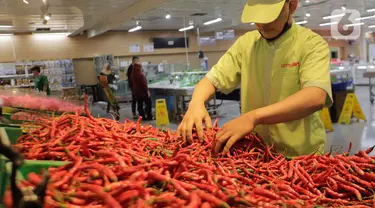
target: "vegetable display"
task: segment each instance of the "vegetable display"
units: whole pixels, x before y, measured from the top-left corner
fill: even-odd
[[[265,145],[257,135],[249,135],[234,146],[228,155],[213,155],[211,150],[215,143],[215,134],[219,129],[216,121],[212,130],[205,130],[204,141],[200,141],[195,132],[193,144],[185,147],[175,134],[168,131],[164,132],[150,126],[141,126],[141,118],[136,123],[128,121],[123,124],[107,119],[98,119],[91,116],[86,108],[87,117],[76,115],[64,115],[52,121],[45,120],[41,128],[19,138],[18,142],[14,147],[25,155],[25,159],[72,161],[63,167],[47,169],[51,177],[47,190],[46,207],[171,207],[207,208],[212,207],[320,207],[375,207],[375,157],[369,155],[374,148],[359,152],[355,155],[349,155],[350,149],[342,154],[309,155],[288,159],[281,154],[274,152],[272,147]],[[33,186],[41,180],[40,176],[31,172],[26,180],[19,183],[22,187]],[[7,207],[12,207],[8,191],[4,198]]]
[[[22,108],[36,110],[64,112],[74,112],[78,110],[82,110],[82,108],[71,103],[62,101],[58,99],[52,98],[48,98],[32,96],[28,95],[20,96],[4,95],[0,95],[0,100],[2,100],[2,105],[5,106],[9,107]]]

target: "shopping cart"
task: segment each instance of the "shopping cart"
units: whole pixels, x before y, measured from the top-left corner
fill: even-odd
[[[116,121],[120,120],[120,114],[119,112],[120,108],[116,99],[108,83],[107,77],[105,76],[99,76],[99,82],[104,91],[107,98],[109,104],[110,104],[112,111],[113,112],[109,112],[114,118]]]

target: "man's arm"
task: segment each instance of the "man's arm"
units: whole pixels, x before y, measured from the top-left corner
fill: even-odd
[[[48,79],[49,78],[45,77],[43,79],[43,92],[47,93],[48,89],[48,84],[49,86],[48,80]]]
[[[216,91],[215,87],[207,77],[204,77],[196,86],[191,100],[190,105],[194,105],[196,104],[200,105],[204,104],[203,105],[210,100],[210,99]]]
[[[195,125],[200,139],[204,140],[203,129],[203,121],[209,129],[212,125],[210,116],[206,110],[205,103],[209,101],[210,97],[215,93],[216,89],[225,93],[228,93],[234,90],[240,82],[242,47],[241,38],[239,38],[233,46],[223,55],[219,61],[208,73],[205,78],[201,80],[195,88],[191,102],[190,102],[188,110],[177,130],[177,135],[182,136],[182,140],[190,142],[192,141],[192,132]]]
[[[269,125],[281,123],[289,122],[302,119],[306,117],[323,108],[325,104],[327,95],[326,91],[320,88],[316,87],[308,87],[294,94],[286,99],[282,101],[250,112],[246,114],[250,119],[255,119],[255,125]]]

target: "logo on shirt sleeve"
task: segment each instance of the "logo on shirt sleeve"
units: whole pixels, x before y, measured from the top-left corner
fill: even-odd
[[[294,63],[286,64],[281,64],[281,68],[289,68],[300,67],[300,62],[292,62]]]

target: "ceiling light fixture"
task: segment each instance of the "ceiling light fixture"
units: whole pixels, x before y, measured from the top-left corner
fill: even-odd
[[[343,11],[347,10],[347,7],[346,6],[348,5],[344,4],[343,5],[341,8]]]
[[[0,36],[13,36],[15,34],[13,33],[1,33]]]
[[[221,20],[223,19],[219,17],[219,18],[209,21],[204,23],[204,25],[209,25],[223,21]]]
[[[306,24],[309,22],[305,20],[305,21],[296,22],[297,25],[301,25]]]
[[[375,8],[373,9],[368,9],[367,12],[375,12]]]
[[[375,28],[375,25],[370,25],[372,26],[368,26],[368,28]]]
[[[170,19],[171,17],[171,16],[168,12],[165,17],[166,19]]]
[[[250,23],[250,25],[255,25],[255,23]]]
[[[323,17],[323,19],[331,19],[345,16],[346,14],[347,13],[344,13],[336,15],[328,16]]]
[[[142,29],[142,26],[139,26],[138,24],[138,26],[129,30],[128,32],[134,32]]]
[[[0,25],[0,28],[12,28],[14,26],[8,25]]]
[[[194,27],[192,24],[191,26],[179,29],[180,32],[183,32],[189,30],[194,29]]]
[[[305,16],[307,17],[311,17],[311,14],[310,13],[306,13]]]
[[[308,0],[306,0],[305,3],[307,3],[307,4],[311,2]]]
[[[48,21],[50,20],[52,15],[50,14],[52,13],[49,13],[44,15],[44,19]]]
[[[362,22],[358,23],[349,24],[345,25],[346,27],[357,26],[364,25],[364,23]]]
[[[359,18],[354,19],[356,20],[363,20],[375,18],[375,15],[371,16],[367,16]]]
[[[324,23],[318,25],[322,27],[324,26],[335,25],[339,23],[337,22],[328,22],[330,23]]]
[[[31,34],[36,35],[44,36],[42,35],[47,36],[49,36],[56,35],[54,36],[61,35],[67,36],[71,34],[67,32],[34,32]]]
[[[23,0],[23,1],[25,4],[29,4],[29,3],[27,0]]]

